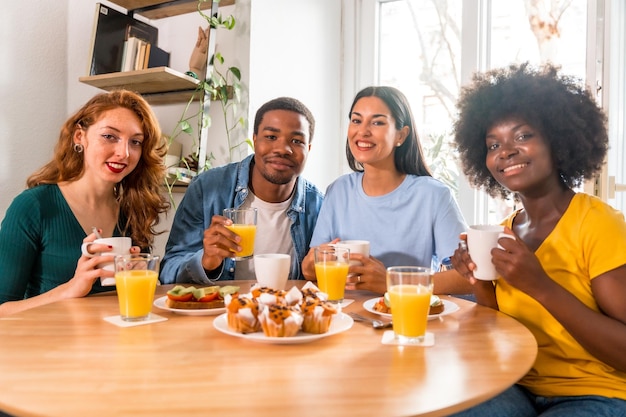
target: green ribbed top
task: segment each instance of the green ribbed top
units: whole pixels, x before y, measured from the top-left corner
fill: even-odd
[[[70,280],[74,275],[78,259],[81,255],[81,245],[86,234],[75,217],[57,185],[42,185],[24,191],[16,197],[8,209],[0,227],[0,303],[27,298],[46,292]],[[99,280],[95,280],[91,293],[115,289],[113,287],[102,287]],[[120,236],[117,227],[113,236]],[[98,220],[94,219],[93,224],[97,226]]]

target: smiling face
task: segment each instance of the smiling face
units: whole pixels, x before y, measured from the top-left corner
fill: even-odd
[[[285,110],[270,110],[265,113],[259,125],[257,133],[253,136],[255,152],[253,175],[253,181],[256,195],[259,195],[263,187],[263,181],[259,181],[259,176],[268,183],[276,185],[294,184],[298,176],[303,171],[310,148],[309,124],[305,116],[293,111]]]
[[[552,154],[548,144],[540,131],[527,123],[523,119],[516,117],[511,117],[496,122],[487,130],[486,139],[487,152],[486,161],[486,166],[496,180],[510,191],[525,195],[540,193],[547,188],[560,183],[558,171],[552,158]]]
[[[408,133],[408,126],[398,130],[395,126],[395,121],[388,106],[378,97],[371,96],[360,98],[354,105],[351,111],[347,137],[350,149],[355,159],[364,166],[368,165],[395,169],[394,158],[395,148],[403,143]]]
[[[74,143],[81,143],[84,148],[84,175],[93,177],[102,181],[116,184],[135,169],[141,157],[144,137],[141,122],[136,114],[128,109],[120,107],[103,112],[99,119],[86,129],[82,128],[76,129],[74,136]]]

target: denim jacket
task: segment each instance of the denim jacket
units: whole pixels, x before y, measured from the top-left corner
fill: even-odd
[[[201,284],[208,284],[220,280],[234,280],[236,262],[228,257],[216,271],[205,271],[201,263],[203,252],[203,233],[210,226],[212,215],[222,214],[224,208],[239,207],[244,203],[249,191],[248,186],[251,167],[254,155],[250,155],[242,161],[211,169],[194,178],[177,209],[161,266],[160,279],[162,283],[167,284],[191,282]],[[301,269],[301,263],[308,251],[311,238],[323,199],[323,195],[317,187],[300,176],[297,180],[295,194],[287,213],[292,222],[290,232],[298,262],[292,262],[290,274],[290,279],[304,279]]]

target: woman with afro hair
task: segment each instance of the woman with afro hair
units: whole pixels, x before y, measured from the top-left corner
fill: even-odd
[[[538,355],[531,369],[518,383],[498,396],[457,415],[473,416],[626,416],[626,307],[626,225],[623,215],[597,198],[574,190],[583,180],[592,178],[600,169],[608,148],[606,118],[589,91],[572,77],[560,75],[558,69],[549,64],[537,69],[524,63],[475,75],[472,83],[463,89],[457,104],[459,115],[455,125],[455,137],[464,171],[471,184],[484,190],[493,197],[513,197],[520,206],[503,222],[505,229],[514,239],[499,238],[500,248],[492,249],[492,260],[500,277],[494,281],[480,281],[473,277],[474,266],[464,244],[459,246],[452,258],[455,269],[469,280],[473,287],[477,302],[513,317],[528,327],[538,342]]]

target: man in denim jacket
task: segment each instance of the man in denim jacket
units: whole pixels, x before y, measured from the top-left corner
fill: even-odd
[[[289,97],[282,97],[270,101],[261,106],[255,116],[253,135],[255,153],[240,162],[231,163],[205,172],[194,178],[176,212],[161,268],[160,279],[163,284],[191,282],[199,284],[208,284],[217,280],[254,279],[252,260],[235,261],[230,257],[238,247],[238,236],[224,226],[231,224],[222,214],[224,209],[255,207],[258,213],[255,253],[288,253],[292,256],[290,279],[303,279],[301,263],[309,248],[309,244],[323,199],[322,193],[312,184],[301,177],[314,133],[315,121],[307,107],[297,100]]]

